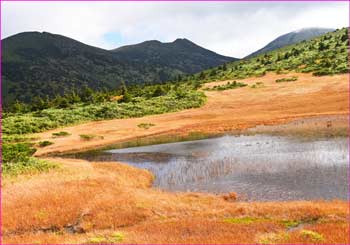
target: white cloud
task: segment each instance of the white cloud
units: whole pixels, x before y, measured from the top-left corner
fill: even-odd
[[[202,46],[222,54],[237,57],[242,57],[260,48],[279,35],[305,27],[328,27],[337,28],[348,26],[349,7],[347,2],[267,2],[263,3],[253,2],[248,3],[234,2],[13,2],[7,1],[2,3],[2,38],[24,31],[45,31],[64,35],[94,46],[110,49],[122,44],[131,44],[153,39],[169,42],[177,38],[187,38]],[[115,43],[105,39],[106,33],[114,33],[119,33],[123,40],[116,40]]]

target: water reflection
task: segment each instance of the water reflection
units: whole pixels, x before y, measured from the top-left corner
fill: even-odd
[[[337,138],[308,141],[304,141],[293,138],[261,135],[253,136],[227,136],[211,139],[120,149],[106,151],[95,155],[84,154],[83,158],[90,160],[107,161],[122,161],[151,171],[157,176],[154,185],[163,189],[178,191],[229,192],[234,191],[246,197],[247,200],[285,200],[308,199],[347,199],[347,177],[348,147],[346,138]]]

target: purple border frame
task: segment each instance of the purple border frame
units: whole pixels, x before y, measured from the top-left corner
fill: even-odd
[[[101,0],[100,2],[166,2],[251,2],[249,3],[258,2],[348,2],[349,18],[349,24],[348,29],[350,26],[350,4],[349,0],[259,0],[195,0]],[[3,236],[2,235],[2,146],[2,82],[2,75],[0,77],[0,245],[15,245],[2,243]],[[90,2],[99,2],[98,0],[0,0],[0,74],[2,74],[2,38],[1,40],[2,30],[2,2],[64,2],[62,1],[71,2],[87,1]],[[348,203],[348,227],[350,231],[350,161],[348,163],[347,169],[348,191],[347,199]],[[348,100],[349,109],[348,120],[348,149],[349,159],[350,159],[350,95],[349,93]],[[350,47],[348,47],[348,66],[350,66]],[[350,91],[350,73],[348,73],[348,91]],[[234,244],[237,245],[254,245],[252,244]],[[348,237],[350,245],[350,233],[349,231]],[[24,245],[37,245],[35,244],[27,243]],[[78,245],[76,244],[69,244],[65,243],[65,245]],[[186,245],[184,244],[171,244],[174,245]],[[51,245],[62,245],[60,244],[48,244]],[[348,32],[349,40],[350,38],[350,33]],[[128,243],[123,245],[129,245]],[[83,244],[86,245],[91,245],[89,244]]]

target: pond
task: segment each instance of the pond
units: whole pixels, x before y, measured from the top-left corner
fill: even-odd
[[[154,186],[163,189],[173,191],[187,191],[221,193],[230,192],[236,192],[240,195],[241,199],[250,201],[255,200],[263,201],[274,200],[303,200],[326,199],[347,199],[347,168],[349,159],[347,138],[331,138],[307,140],[289,137],[262,135],[255,135],[251,136],[226,136],[208,139],[146,146],[102,151],[93,154],[89,153],[79,155],[79,158],[95,161],[118,161],[127,163],[137,167],[150,170],[156,177]]]

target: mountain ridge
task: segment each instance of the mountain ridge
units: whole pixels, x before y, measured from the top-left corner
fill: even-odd
[[[131,62],[146,62],[146,63],[158,66],[164,65],[172,68],[182,70],[189,74],[199,72],[204,69],[201,67],[214,67],[229,62],[234,61],[239,59],[231,57],[225,56],[204,48],[185,38],[178,38],[172,42],[161,42],[157,40],[150,40],[135,44],[123,46],[112,50],[112,52],[125,58]],[[201,60],[200,64],[197,63]],[[189,56],[191,56],[191,60]]]
[[[93,89],[115,89],[121,85],[123,80],[127,85],[158,83],[175,79],[180,75],[192,74],[224,63],[235,59],[234,58],[222,56],[183,39],[177,39],[170,45],[164,46],[161,42],[153,41],[145,42],[153,47],[144,51],[147,55],[138,59],[128,57],[129,54],[118,51],[107,50],[85,44],[74,39],[61,35],[44,32],[22,32],[6,38],[2,40],[3,92],[5,104],[15,100],[30,102],[34,95],[52,97],[72,89],[87,86]],[[160,47],[153,48],[155,43],[159,43]],[[160,58],[154,58],[157,51]],[[208,56],[213,53],[216,55]]]

